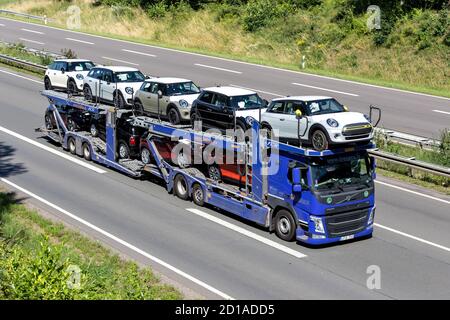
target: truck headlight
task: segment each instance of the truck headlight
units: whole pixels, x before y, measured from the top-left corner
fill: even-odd
[[[125,90],[126,93],[130,95],[132,95],[134,91],[132,87],[126,87]]]
[[[323,224],[322,219],[318,217],[310,217],[310,219],[314,224],[315,232],[320,233],[325,233],[324,227]]]
[[[370,213],[369,216],[368,220],[367,225],[371,225],[373,223],[375,211],[375,208],[373,208]]]
[[[85,77],[81,74],[77,74],[76,77],[76,79],[81,80],[85,79],[83,78]]]
[[[181,108],[188,108],[189,104],[187,101],[182,99],[182,100],[179,101],[179,104]]]
[[[327,119],[327,124],[331,127],[338,127],[339,125],[337,121],[334,119],[331,118]]]

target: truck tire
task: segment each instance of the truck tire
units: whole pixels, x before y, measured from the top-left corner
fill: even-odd
[[[192,188],[192,199],[195,204],[201,207],[204,206],[205,200],[205,194],[200,184],[196,183],[195,183]]]
[[[322,151],[328,149],[329,147],[329,143],[328,138],[324,131],[320,130],[322,129],[317,129],[312,133],[311,138],[312,145],[314,149],[318,151]]]
[[[76,146],[75,139],[73,137],[69,137],[68,140],[67,144],[68,148],[68,149],[70,152],[70,153],[75,155],[76,153]]]
[[[83,143],[82,147],[83,155],[84,158],[89,161],[91,160],[91,152],[90,147],[87,143]]]
[[[277,236],[281,239],[287,241],[294,241],[296,234],[296,224],[294,219],[292,215],[289,211],[282,209],[277,212],[275,219],[275,231]]]
[[[174,180],[174,184],[173,188],[174,190],[174,194],[179,198],[183,200],[187,200],[189,195],[188,192],[188,186],[187,182],[185,178],[182,174],[177,174]]]

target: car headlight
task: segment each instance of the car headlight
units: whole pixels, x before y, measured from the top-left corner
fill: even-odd
[[[77,74],[76,77],[76,79],[81,80],[85,79],[83,78],[85,77],[81,74]]]
[[[255,119],[253,117],[249,116],[248,115],[245,119],[246,123],[250,126],[252,126]]]
[[[315,232],[320,233],[325,233],[324,227],[323,224],[322,219],[318,217],[310,217],[310,219],[314,224]]]
[[[338,122],[334,119],[330,118],[331,119],[327,119],[327,124],[331,127],[337,127],[339,126]]]
[[[187,101],[182,99],[182,100],[179,101],[179,104],[181,108],[188,108],[189,104]]]
[[[132,87],[126,87],[125,90],[126,93],[130,95],[132,95],[134,91]]]

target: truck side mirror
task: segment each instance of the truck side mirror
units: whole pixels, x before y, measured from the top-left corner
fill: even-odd
[[[294,193],[298,193],[302,192],[301,177],[301,169],[298,167],[292,169],[293,190]]]
[[[372,179],[374,179],[375,181],[376,177],[376,162],[375,157],[371,156],[369,157],[370,167],[371,165]]]

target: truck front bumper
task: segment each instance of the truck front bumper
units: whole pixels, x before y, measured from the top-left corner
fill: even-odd
[[[328,244],[345,241],[355,239],[366,237],[370,236],[373,231],[373,224],[367,226],[364,230],[352,235],[342,236],[344,237],[335,237],[331,238],[326,236],[322,234],[309,234],[299,227],[296,231],[296,239],[297,241],[311,245],[321,245]]]

